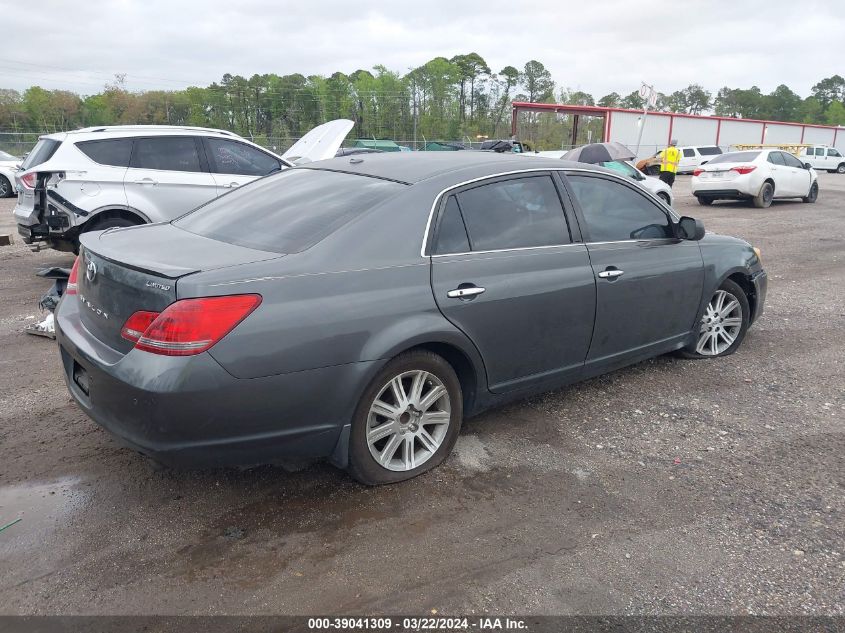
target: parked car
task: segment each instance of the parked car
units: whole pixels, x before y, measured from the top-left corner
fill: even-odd
[[[480,148],[482,150],[488,150],[503,153],[528,153],[529,149],[521,142],[516,140],[508,139],[497,140],[493,139],[489,139],[482,142]]]
[[[701,221],[676,215],[626,177],[597,166],[480,152],[412,153],[335,159],[274,174],[169,223],[82,234],[82,247],[56,315],[56,329],[67,386],[81,408],[123,443],[166,463],[256,464],[292,457],[326,457],[367,484],[397,482],[430,470],[450,454],[463,419],[495,405],[552,389],[675,350],[691,358],[714,358],[734,352],[763,308],[767,285],[758,250],[738,239],[705,232]]]
[[[838,149],[829,147],[824,145],[816,145],[802,148],[798,158],[803,162],[805,166],[810,166],[818,170],[826,170],[832,173],[836,173],[845,174],[845,159]]]
[[[646,189],[655,195],[671,207],[673,203],[673,199],[672,188],[657,177],[646,175],[639,170],[629,161],[609,161],[601,163],[601,166],[618,172],[636,181]],[[568,152],[565,150],[553,150],[551,151],[541,151],[534,154],[525,154],[531,156],[559,159]]]
[[[722,150],[717,146],[708,146],[679,146],[678,148],[681,152],[681,158],[678,167],[677,173],[682,174],[691,173],[698,167],[707,163],[715,157],[722,154]],[[648,175],[658,175],[660,170],[660,165],[662,160],[663,150],[659,150],[650,158],[639,161],[635,166]]]
[[[60,250],[76,250],[79,236],[85,232],[171,220],[235,188],[299,162],[333,157],[352,125],[352,121],[338,120],[316,127],[280,157],[230,132],[205,128],[170,126],[104,126],[42,136],[15,176],[20,195],[14,211],[19,233],[26,243],[44,242]]]
[[[15,195],[15,188],[13,183],[15,182],[15,175],[22,160],[4,151],[0,151],[0,198],[11,197]]]
[[[791,198],[801,198],[804,203],[815,203],[819,192],[817,173],[811,167],[807,167],[791,153],[772,149],[764,149],[724,153],[695,171],[691,183],[692,193],[702,205],[710,205],[716,200],[726,199],[735,200],[741,199],[752,200],[756,208],[768,208],[774,199]]]

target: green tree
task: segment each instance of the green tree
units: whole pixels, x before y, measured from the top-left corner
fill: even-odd
[[[522,84],[527,93],[527,98],[529,102],[549,102],[553,97],[555,85],[550,73],[540,61],[532,60],[525,64],[522,76]]]
[[[832,101],[827,109],[825,116],[826,124],[831,125],[841,126],[845,125],[845,105],[840,101]]]
[[[597,104],[602,107],[620,107],[621,97],[617,92],[611,92],[611,93],[600,98]]]
[[[823,79],[813,86],[811,90],[811,95],[819,101],[824,109],[827,109],[830,104],[835,101],[845,101],[845,78],[837,74],[831,77]]]

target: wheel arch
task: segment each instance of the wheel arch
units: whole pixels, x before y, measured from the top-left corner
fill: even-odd
[[[758,299],[754,284],[751,279],[751,275],[746,270],[736,270],[724,276],[719,282],[719,287],[723,284],[725,280],[730,280],[740,286],[745,294],[749,304],[750,312],[750,316],[757,314],[757,303]]]
[[[150,223],[149,217],[133,208],[122,206],[108,206],[96,210],[90,213],[88,218],[85,223],[81,226],[81,232],[96,230],[97,224],[111,218],[122,218],[141,224],[146,224]]]

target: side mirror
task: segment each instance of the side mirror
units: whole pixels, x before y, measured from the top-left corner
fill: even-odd
[[[808,170],[812,169],[812,165],[808,163],[807,162],[804,166],[805,169]]]
[[[682,216],[677,224],[677,233],[679,238],[687,240],[696,241],[701,240],[705,234],[705,229],[702,221],[688,216]]]

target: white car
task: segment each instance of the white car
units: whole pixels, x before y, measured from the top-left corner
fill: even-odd
[[[774,149],[762,149],[731,152],[720,155],[695,171],[691,180],[691,191],[701,204],[707,206],[720,199],[738,200],[745,199],[752,200],[756,208],[770,207],[773,199],[786,198],[801,198],[804,202],[813,203],[818,198],[819,187],[815,170],[807,167],[791,153]]]
[[[802,149],[798,157],[804,164],[813,167],[814,169],[845,174],[845,158],[838,149],[823,145],[814,145]]]
[[[644,174],[639,170],[629,161],[611,161],[601,163],[599,165],[620,173],[636,181],[643,187],[659,198],[669,206],[671,207],[673,203],[672,189],[664,182],[658,178]],[[566,151],[554,150],[556,151],[543,151],[532,153],[526,153],[525,156],[534,156],[548,158],[555,158],[559,159],[568,152]]]
[[[22,160],[4,151],[0,151],[0,198],[12,197],[15,193],[15,175]]]
[[[25,243],[44,242],[59,250],[76,250],[81,232],[172,220],[222,194],[296,163],[332,158],[354,123],[340,119],[314,128],[281,156],[275,154],[230,132],[204,128],[173,126],[103,126],[42,136],[15,175],[19,196],[14,212],[19,232]]]

